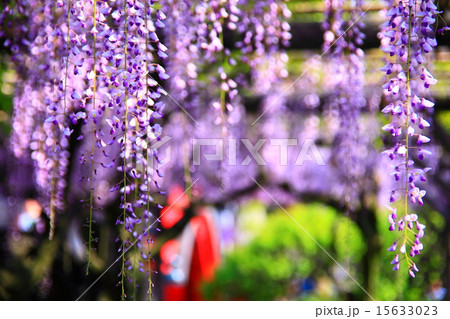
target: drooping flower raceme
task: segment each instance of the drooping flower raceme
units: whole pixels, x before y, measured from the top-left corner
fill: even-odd
[[[396,271],[405,262],[410,275],[414,278],[418,268],[412,258],[420,253],[423,248],[421,241],[425,226],[418,221],[418,216],[412,212],[409,203],[423,205],[423,201],[426,191],[420,188],[420,184],[426,181],[425,175],[431,168],[420,169],[415,166],[415,161],[422,160],[430,154],[425,145],[432,140],[424,134],[430,124],[425,118],[428,110],[434,107],[434,103],[424,97],[426,91],[437,82],[428,70],[426,66],[427,57],[437,44],[435,39],[433,27],[438,13],[436,5],[430,0],[417,0],[401,1],[390,1],[386,15],[388,20],[383,26],[381,33],[383,51],[387,53],[386,64],[381,70],[388,76],[388,80],[383,86],[384,92],[390,102],[381,112],[390,115],[390,123],[384,126],[383,130],[391,134],[396,145],[383,152],[394,162],[392,176],[399,186],[392,191],[390,198],[389,215],[390,230],[400,235],[389,249],[396,254],[392,262]],[[401,199],[402,203],[395,205]]]
[[[62,1],[20,1],[5,6],[3,13],[4,19],[9,17],[14,20],[8,23],[8,27],[15,32],[16,37],[6,40],[5,44],[10,45],[17,71],[21,80],[17,85],[14,102],[13,130],[11,139],[13,149],[16,156],[23,156],[29,153],[34,162],[37,187],[40,193],[41,201],[50,219],[50,226],[49,237],[53,238],[56,214],[64,209],[64,202],[67,170],[69,165],[69,154],[68,150],[70,133],[70,129],[65,126],[64,114],[62,108],[63,93],[60,78],[63,70],[61,60],[66,48],[64,40],[65,28]],[[25,19],[30,23],[23,23]]]
[[[9,18],[29,20],[24,24],[8,22],[7,27],[13,29],[14,39],[7,40],[6,44],[11,46],[17,72],[20,78],[15,99],[12,143],[16,156],[24,156],[29,152],[35,163],[36,180],[42,195],[42,201],[51,221],[49,237],[53,236],[55,216],[64,209],[65,189],[68,176],[70,143],[77,143],[82,151],[80,162],[89,166],[87,175],[80,179],[88,182],[89,196],[89,209],[88,270],[90,265],[90,255],[92,240],[92,216],[94,205],[94,188],[98,167],[120,169],[122,180],[112,191],[120,189],[122,196],[122,212],[117,224],[122,224],[127,235],[121,236],[123,257],[121,277],[123,298],[126,267],[136,266],[125,258],[125,252],[134,245],[139,249],[142,244],[136,239],[143,231],[137,225],[150,223],[152,214],[150,210],[151,189],[159,189],[152,176],[159,173],[157,165],[148,165],[158,155],[151,145],[160,138],[162,132],[157,120],[163,116],[164,105],[160,98],[166,92],[159,87],[158,82],[168,78],[164,68],[158,63],[161,58],[165,58],[167,49],[159,40],[156,30],[164,28],[165,13],[155,8],[155,0],[118,0],[114,1],[82,0],[32,1],[14,1],[7,5],[1,15],[2,22],[7,22]],[[75,127],[80,127],[80,135],[72,137]],[[119,148],[119,158],[113,158]],[[148,254],[141,254],[147,262]]]
[[[348,20],[344,20],[343,7],[345,0],[331,0],[326,2],[325,20],[323,25],[325,29],[323,51],[328,58],[329,66],[328,80],[331,86],[331,96],[327,102],[328,111],[332,117],[337,118],[339,123],[334,140],[333,152],[340,169],[342,179],[344,183],[344,202],[348,211],[353,210],[358,200],[358,194],[361,189],[361,180],[364,175],[364,158],[361,148],[370,148],[363,141],[360,130],[360,113],[366,102],[363,95],[364,73],[364,54],[360,47],[363,43],[364,35],[361,30],[362,26],[361,18],[362,14],[361,7],[362,1],[353,2]]]
[[[172,135],[171,144],[178,143],[184,154],[178,161],[174,161],[175,167],[182,162],[184,167],[165,168],[166,175],[184,176],[187,187],[194,176],[201,177],[198,188],[203,180],[212,177],[203,175],[201,171],[210,169],[205,163],[200,167],[192,167],[189,158],[192,153],[192,138],[202,138],[214,136],[218,125],[222,132],[216,138],[237,139],[245,132],[244,109],[238,94],[238,86],[249,86],[242,75],[233,71],[241,69],[242,64],[249,66],[253,86],[260,95],[272,94],[278,96],[282,95],[278,88],[279,79],[287,75],[285,67],[287,56],[284,52],[278,52],[281,46],[286,44],[290,38],[289,27],[286,18],[290,13],[283,0],[259,1],[234,0],[230,1],[222,0],[209,1],[201,0],[190,1],[172,0],[161,1],[167,14],[165,33],[168,40],[167,44],[171,53],[167,63],[167,69],[171,76],[169,83],[171,97],[167,99],[178,114],[170,113],[177,125],[183,127],[184,133]],[[229,160],[225,158],[219,165],[219,183],[222,190],[238,187],[234,182],[228,183],[229,178],[237,168],[225,165]],[[198,78],[198,74],[207,74],[207,79]],[[236,38],[236,42],[228,41]]]
[[[159,139],[162,133],[161,126],[154,121],[163,116],[164,105],[159,99],[166,92],[159,86],[157,81],[167,79],[165,69],[157,63],[159,58],[165,58],[166,47],[160,42],[156,31],[164,27],[165,14],[153,6],[154,1],[135,1],[125,0],[116,2],[116,6],[109,11],[106,4],[102,4],[100,13],[110,14],[113,22],[110,29],[99,18],[99,25],[104,32],[97,30],[104,40],[99,43],[98,58],[101,62],[94,66],[99,69],[94,74],[106,75],[105,85],[108,89],[100,100],[108,103],[99,102],[98,108],[92,110],[93,122],[101,114],[109,126],[110,142],[96,143],[106,148],[109,144],[119,143],[122,163],[118,168],[122,175],[122,183],[120,187],[122,213],[116,222],[123,225],[128,235],[122,237],[122,244],[119,251],[123,252],[121,276],[122,298],[126,297],[125,289],[126,271],[133,267],[137,267],[142,270],[142,262],[136,264],[125,258],[125,252],[136,243],[137,249],[141,248],[141,243],[138,239],[142,236],[138,225],[142,223],[149,224],[152,216],[149,204],[151,200],[150,191],[153,186],[160,187],[153,180],[153,176],[158,173],[158,166],[150,165],[158,155],[150,146]],[[141,252],[142,258],[147,261],[149,257],[147,253]],[[100,50],[106,46],[107,50]]]
[[[237,31],[241,34],[241,38],[236,44],[242,54],[240,59],[250,67],[252,85],[257,95],[268,95],[278,88],[279,81],[287,76],[286,64],[288,58],[284,49],[288,46],[291,38],[290,26],[286,19],[291,18],[291,13],[284,0],[256,1],[250,5],[247,0],[240,0],[239,4],[241,7],[241,18],[237,24]],[[281,95],[281,91],[274,94]]]
[[[263,97],[259,107],[264,114],[258,121],[261,136],[267,139],[274,138],[289,138],[293,131],[289,119],[292,115],[286,104],[285,87],[283,81],[288,75],[287,68],[288,56],[285,50],[291,38],[290,26],[287,20],[292,15],[284,0],[256,1],[251,3],[243,0],[239,3],[246,8],[243,12],[241,20],[238,24],[238,31],[243,35],[236,45],[242,53],[241,61],[247,64],[250,68],[250,78],[252,91],[258,96]],[[267,166],[262,166],[262,170],[269,176],[272,181],[277,182],[289,175],[290,168],[286,164],[281,164],[276,153],[265,143],[262,147],[262,153],[267,162]]]

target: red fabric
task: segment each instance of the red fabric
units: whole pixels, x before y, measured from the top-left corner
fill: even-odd
[[[195,244],[192,258],[188,285],[187,290],[187,300],[203,300],[203,296],[201,290],[202,282],[209,282],[213,280],[215,269],[219,263],[219,257],[218,244],[213,226],[212,221],[207,219],[210,216],[203,214],[195,217],[191,221],[191,225],[196,229]]]
[[[182,285],[179,285],[170,283],[165,285],[163,291],[164,300],[169,301],[185,301],[186,299],[186,286]]]
[[[184,215],[184,210],[190,206],[190,202],[189,198],[182,187],[176,184],[170,191],[168,198],[168,205],[161,210],[160,217],[162,227],[168,229],[174,226]]]
[[[194,241],[192,257],[191,261],[188,281],[186,285],[179,285],[171,283],[166,284],[163,288],[163,299],[172,301],[181,300],[204,300],[201,290],[202,283],[212,281],[214,277],[215,270],[220,261],[220,256],[218,240],[214,223],[210,213],[205,212],[192,218],[187,227],[191,227],[194,233]],[[171,240],[161,247],[161,258],[163,262],[161,266],[162,272],[170,270],[167,263],[171,261],[171,254],[177,254],[180,246],[179,240]]]

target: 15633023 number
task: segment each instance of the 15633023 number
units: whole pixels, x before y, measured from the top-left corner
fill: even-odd
[[[377,306],[377,315],[382,316],[411,316],[415,315],[422,316],[434,316],[438,315],[438,310],[437,306]]]

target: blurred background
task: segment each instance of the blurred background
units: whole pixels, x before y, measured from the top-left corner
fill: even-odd
[[[364,135],[361,157],[363,167],[356,202],[351,210],[345,206],[340,165],[333,157],[332,149],[338,124],[326,105],[330,94],[329,64],[326,57],[319,59],[323,43],[323,1],[290,0],[287,4],[293,15],[289,18],[292,37],[286,52],[289,59],[286,65],[289,75],[264,94],[256,85],[242,90],[240,103],[231,114],[235,119],[230,128],[236,138],[292,137],[313,139],[326,163],[323,167],[309,160],[301,166],[281,165],[270,149],[260,148],[268,166],[257,166],[253,160],[248,166],[224,167],[215,162],[189,168],[186,175],[186,131],[195,131],[195,137],[221,137],[221,129],[208,114],[192,114],[203,128],[196,128],[170,100],[163,132],[172,139],[165,145],[172,150],[163,168],[164,175],[161,184],[167,195],[155,195],[155,202],[164,203],[160,222],[148,235],[152,240],[150,265],[143,263],[135,251],[129,252],[129,261],[138,265],[130,277],[127,294],[131,299],[144,300],[147,290],[146,275],[138,270],[152,268],[153,300],[370,300],[371,296],[378,300],[450,300],[450,34],[439,35],[432,71],[438,82],[433,88],[432,97],[436,104],[434,113],[430,114],[434,155],[426,163],[434,169],[425,187],[427,195],[418,215],[427,228],[423,243],[425,248],[416,259],[420,269],[415,279],[408,276],[406,268],[394,273],[390,263],[394,255],[386,250],[396,237],[389,230],[387,209],[390,190],[389,161],[379,154],[391,143],[379,130],[389,120],[380,113],[385,104],[382,92],[383,73],[379,71],[383,64],[378,33],[383,17],[380,13],[384,2],[376,2],[363,17],[365,63],[364,90],[365,107],[361,116]],[[77,189],[76,178],[72,178],[67,197],[67,211],[59,215],[54,240],[48,240],[48,218],[41,207],[33,176],[32,160],[14,158],[10,146],[12,104],[17,77],[10,62],[10,51],[2,47],[0,59],[0,300],[75,300],[119,257],[115,221],[119,213],[119,198],[108,195],[109,185],[114,185],[114,176],[104,175],[102,209],[94,210],[95,248],[91,273],[85,276],[88,209],[79,200],[87,195]],[[83,295],[83,300],[120,300],[119,264],[115,264],[98,282]],[[442,13],[441,25],[450,21],[448,0],[439,0]],[[255,124],[251,125],[270,103],[278,104]],[[228,34],[224,42],[232,48],[234,37]],[[284,94],[281,103],[277,98],[295,81],[295,85]],[[295,161],[298,148],[289,156]],[[230,73],[246,72],[238,67]],[[241,162],[248,154],[244,151],[240,155]],[[193,185],[186,194],[186,185]],[[209,82],[207,74],[201,80]],[[369,293],[364,292],[356,281]]]

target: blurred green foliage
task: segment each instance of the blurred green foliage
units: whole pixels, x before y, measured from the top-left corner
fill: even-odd
[[[287,209],[292,218],[280,210],[270,213],[263,225],[253,239],[246,245],[240,246],[230,253],[226,255],[224,263],[216,274],[216,279],[213,283],[205,284],[204,291],[207,299],[230,300],[273,300],[286,298],[291,299],[314,299],[318,298],[325,299],[335,298],[339,295],[347,293],[346,288],[355,289],[354,284],[346,278],[337,285],[336,281],[341,281],[340,270],[333,261],[319,246],[331,254],[344,265],[350,266],[350,271],[354,277],[358,278],[356,265],[366,249],[362,234],[355,224],[332,208],[321,204],[297,204]],[[328,292],[323,292],[319,289],[313,294],[304,293],[296,286],[308,277],[314,278],[317,283],[328,277]],[[247,214],[244,208],[240,215]]]
[[[440,111],[437,115],[437,120],[442,127],[450,134],[450,111]]]
[[[374,268],[374,273],[371,275],[373,284],[371,294],[378,300],[424,300],[431,299],[429,295],[432,286],[442,281],[445,268],[445,248],[446,250],[445,240],[439,240],[443,235],[445,225],[445,221],[442,215],[426,206],[424,206],[420,213],[421,222],[426,225],[425,236],[421,239],[424,245],[424,249],[420,255],[414,258],[419,269],[416,278],[411,278],[408,274],[408,270],[406,264],[402,264],[399,272],[393,272],[389,266],[394,256],[393,252],[388,252],[387,249],[397,237],[396,232],[388,232],[389,224],[387,218],[387,212],[383,210],[378,211],[377,222],[377,226],[382,249],[377,267]]]
[[[23,235],[19,240],[10,238],[7,242],[8,249],[11,253],[10,257],[0,270],[0,300],[26,300],[40,298],[44,298],[48,288],[44,286],[49,283],[51,270],[54,262],[58,247],[58,240],[44,240],[38,248],[37,241],[33,236]]]
[[[15,81],[15,73],[5,64],[0,61],[0,135],[7,136],[10,130],[10,119],[12,111],[12,94],[14,89],[13,85]]]
[[[361,261],[367,250],[367,241],[356,224],[333,208],[320,204],[297,204],[288,208],[287,212],[292,218],[280,210],[270,213],[249,242],[236,247],[232,252],[226,253],[223,263],[217,271],[214,282],[203,284],[206,299],[223,300],[332,300],[365,299],[369,298],[353,280],[332,260],[331,255],[354,278],[361,284]],[[430,299],[430,287],[440,283],[445,267],[445,244],[438,241],[442,234],[445,223],[440,214],[425,207],[421,213],[427,226],[426,235],[423,240],[425,247],[423,254],[415,258],[420,270],[416,278],[410,278],[404,264],[399,272],[392,271],[390,263],[395,254],[386,250],[395,239],[396,234],[388,231],[387,213],[383,210],[378,211],[376,227],[379,233],[378,239],[381,249],[373,255],[369,287],[364,287],[375,300],[419,300]],[[240,215],[244,216],[260,203],[243,206]]]

